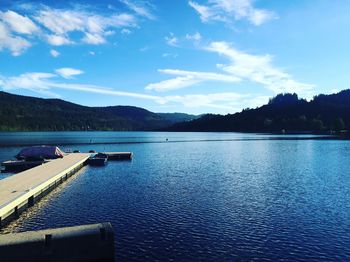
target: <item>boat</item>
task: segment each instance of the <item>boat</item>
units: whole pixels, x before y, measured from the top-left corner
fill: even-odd
[[[30,146],[32,147],[27,147],[21,150],[16,156],[17,160],[38,161],[45,159],[52,159],[63,158],[65,153],[56,146]]]
[[[109,156],[103,153],[96,153],[98,154],[93,154],[89,157],[88,162],[89,165],[94,166],[103,166],[107,164],[108,157]]]
[[[12,160],[6,161],[1,163],[1,166],[5,168],[2,171],[1,169],[1,173],[14,172],[19,172],[24,171],[31,168],[44,164],[50,161],[45,159],[41,160],[37,159],[39,160]]]
[[[5,168],[0,172],[4,173],[9,172],[20,172],[46,163],[53,159],[62,158],[64,157],[64,153],[56,146],[33,146],[31,147],[27,147],[23,149],[15,156],[17,160],[11,160],[3,162],[2,161],[1,166]]]

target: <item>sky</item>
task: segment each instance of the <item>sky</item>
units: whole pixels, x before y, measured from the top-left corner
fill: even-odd
[[[310,99],[320,93],[328,94],[349,88],[350,78],[350,1],[340,0],[295,0],[291,1],[269,0],[150,0],[50,1],[31,1],[1,0],[0,5],[0,90],[16,94],[48,98],[57,98],[88,106],[132,105],[145,108],[154,112],[181,112],[195,114],[210,113],[221,114],[234,113],[246,108],[254,108],[267,103],[270,98],[280,93],[297,93],[301,98]]]

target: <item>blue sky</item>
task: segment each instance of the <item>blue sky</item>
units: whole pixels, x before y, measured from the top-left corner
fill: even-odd
[[[143,107],[155,112],[218,113],[225,114],[240,111],[244,108],[259,106],[267,102],[269,97],[286,92],[295,92],[307,100],[320,93],[331,93],[349,88],[350,78],[350,17],[350,1],[336,0],[291,1],[255,0],[178,0],[170,1],[102,0],[98,1],[0,1],[0,89],[11,93],[49,98],[58,98],[89,106],[128,105]]]

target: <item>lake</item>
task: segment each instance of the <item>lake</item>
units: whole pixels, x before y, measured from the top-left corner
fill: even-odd
[[[134,157],[133,161],[111,162],[103,168],[85,167],[75,176],[61,185],[39,203],[1,232],[15,232],[102,222],[111,222],[115,231],[116,258],[120,261],[229,261],[240,260],[293,261],[297,260],[350,261],[350,141],[326,139],[311,135],[273,135],[230,133],[172,133],[150,132],[44,132],[40,133],[0,133],[0,161],[13,157],[24,145],[45,144],[57,145],[64,149],[78,149],[86,152],[91,149],[99,151],[133,151]]]

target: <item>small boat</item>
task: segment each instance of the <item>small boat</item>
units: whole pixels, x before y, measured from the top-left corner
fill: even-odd
[[[17,160],[11,160],[0,163],[5,168],[1,171],[2,173],[9,172],[20,172],[44,164],[48,162],[52,159],[63,158],[65,154],[58,147],[54,146],[34,146],[30,147],[27,147],[23,149],[15,156]]]
[[[88,160],[88,164],[92,166],[102,166],[106,165],[108,158],[109,157],[105,154],[101,153],[97,153],[90,156]]]
[[[11,160],[3,162],[1,164],[4,168],[5,169],[1,170],[1,173],[14,172],[19,172],[24,171],[31,168],[44,164],[50,161],[45,159],[43,160]]]

